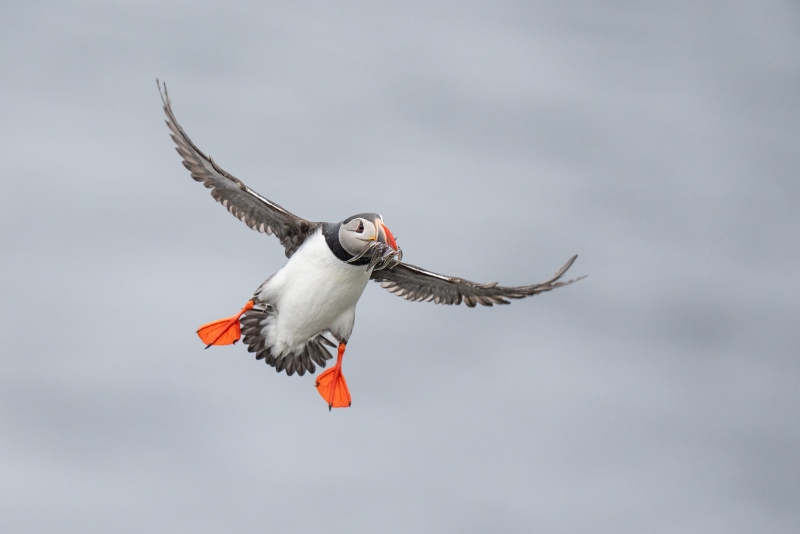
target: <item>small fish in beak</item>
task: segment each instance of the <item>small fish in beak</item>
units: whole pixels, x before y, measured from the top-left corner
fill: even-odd
[[[391,268],[398,264],[402,259],[402,251],[398,246],[394,237],[390,230],[384,225],[381,219],[373,220],[376,231],[375,235],[371,239],[372,242],[369,247],[348,261],[353,263],[363,257],[367,257],[370,259],[366,270],[379,270],[387,268]]]

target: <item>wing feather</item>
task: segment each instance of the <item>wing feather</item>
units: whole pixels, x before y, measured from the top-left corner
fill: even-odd
[[[167,119],[166,122],[177,150],[183,160],[183,165],[190,171],[192,178],[211,190],[212,197],[219,202],[232,214],[256,231],[270,235],[274,234],[285,248],[286,256],[290,257],[305,240],[321,224],[302,219],[275,203],[258,194],[237,178],[224,170],[209,156],[205,155],[191,140],[176,120],[167,91],[166,84],[162,85],[157,81]]]
[[[509,304],[509,299],[520,299],[568,285],[585,278],[585,276],[566,281],[559,281],[576,259],[576,254],[550,279],[542,283],[524,286],[510,287],[499,286],[497,282],[485,284],[481,284],[460,278],[442,275],[402,262],[391,268],[374,271],[371,278],[392,293],[414,302],[422,301],[448,305],[465,303],[469,307],[474,307],[478,304],[489,306],[497,304]]]

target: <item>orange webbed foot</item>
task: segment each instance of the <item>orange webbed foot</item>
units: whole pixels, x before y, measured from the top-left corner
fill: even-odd
[[[241,338],[241,330],[239,322],[240,316],[253,307],[254,303],[251,299],[236,315],[208,323],[203,325],[197,330],[197,334],[206,346],[208,348],[213,345],[228,345],[236,343]]]
[[[342,374],[340,366],[336,366],[327,370],[319,376],[316,382],[316,386],[320,394],[328,404],[329,410],[334,407],[338,408],[349,407],[351,404],[351,396],[348,389],[344,375]]]
[[[344,376],[341,370],[341,364],[345,347],[345,343],[340,343],[338,349],[338,355],[336,364],[331,368],[322,373],[317,379],[315,384],[320,394],[327,403],[330,411],[332,407],[341,408],[345,408],[351,406],[351,396]]]

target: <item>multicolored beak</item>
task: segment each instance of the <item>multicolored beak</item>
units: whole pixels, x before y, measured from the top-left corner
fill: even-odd
[[[376,220],[375,222],[378,229],[378,240],[387,245],[391,247],[395,251],[399,250],[395,239],[393,235],[389,229],[385,226],[381,220]]]

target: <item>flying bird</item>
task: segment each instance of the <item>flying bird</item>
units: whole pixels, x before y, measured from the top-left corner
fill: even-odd
[[[312,373],[332,358],[330,348],[338,349],[336,364],[317,377],[315,385],[330,409],[351,406],[351,397],[342,369],[343,354],[354,327],[356,305],[369,281],[373,280],[389,291],[410,301],[491,306],[531,296],[573,283],[584,277],[559,281],[578,256],[573,256],[552,278],[542,283],[515,287],[504,287],[496,283],[480,284],[460,278],[438,274],[402,261],[403,252],[379,213],[360,213],[336,222],[313,222],[297,216],[256,192],[221,167],[194,144],[175,119],[166,86],[159,83],[159,89],[171,136],[182,159],[192,178],[211,190],[212,197],[253,230],[278,237],[289,261],[259,286],[241,310],[232,316],[205,324],[196,331],[205,346],[234,344],[242,337],[248,351],[280,372],[285,371],[286,375]]]

